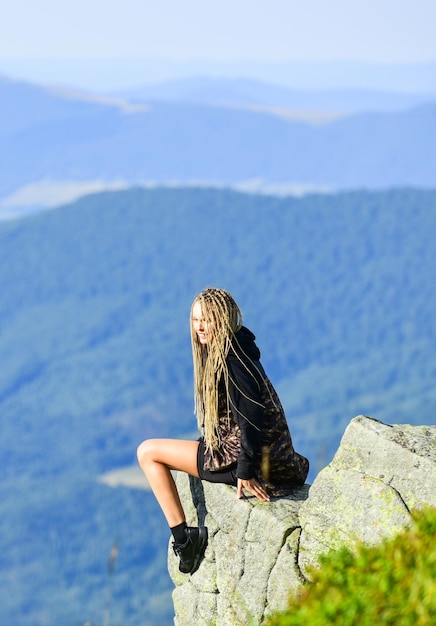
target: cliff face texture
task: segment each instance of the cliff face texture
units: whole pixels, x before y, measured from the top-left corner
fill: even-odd
[[[170,546],[168,561],[170,575],[175,585],[173,596],[176,626],[245,626],[251,623],[259,625],[268,613],[284,608],[288,594],[295,591],[310,578],[310,568],[315,565],[320,554],[340,545],[352,546],[358,540],[373,544],[399,531],[411,521],[410,510],[427,505],[436,506],[436,426],[387,425],[365,416],[358,416],[352,420],[346,430],[334,459],[317,477],[312,486],[306,485],[289,497],[263,504],[252,497],[238,501],[235,488],[203,482],[183,474],[178,475],[177,482],[189,525],[205,524],[209,530],[209,542],[203,562],[192,576],[180,574],[177,561]]]

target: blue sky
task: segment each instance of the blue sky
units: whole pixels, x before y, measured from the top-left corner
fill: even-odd
[[[436,90],[436,0],[245,0],[95,0],[76,0],[68,2],[56,0],[15,0],[2,6],[0,25],[0,74],[42,83],[53,83],[102,92],[114,92],[152,82],[195,75],[246,77],[280,83],[287,82],[298,88],[327,87],[349,87]],[[435,64],[421,73],[410,70],[405,74],[403,67],[390,71],[392,65],[431,62]],[[386,65],[387,71],[378,74],[369,65]],[[342,67],[327,65],[341,61]],[[283,67],[284,63],[294,63],[294,67]]]
[[[313,61],[340,59],[391,63],[436,60],[436,0],[261,0],[220,0],[216,2],[200,0],[77,0],[66,2],[55,0],[15,0],[2,5],[0,25],[0,60],[19,58],[88,58],[155,57],[183,61],[198,59],[222,60],[249,59],[268,61],[300,60]]]

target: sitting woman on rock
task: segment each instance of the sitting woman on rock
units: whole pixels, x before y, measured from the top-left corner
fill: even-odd
[[[193,356],[195,409],[201,436],[198,441],[163,439],[148,439],[138,447],[138,461],[165,516],[173,535],[173,549],[180,559],[179,568],[182,573],[193,573],[198,567],[207,545],[208,534],[206,526],[188,527],[171,470],[182,471],[206,481],[236,486],[237,498],[242,498],[244,489],[262,501],[269,501],[270,496],[284,496],[305,483],[309,466],[308,460],[294,451],[284,412],[279,399],[260,362],[260,353],[254,341],[255,337],[242,323],[241,312],[231,295],[222,289],[208,287],[196,297],[191,308],[191,332]]]

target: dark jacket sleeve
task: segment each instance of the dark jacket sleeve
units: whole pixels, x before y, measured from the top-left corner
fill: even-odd
[[[264,412],[261,400],[260,383],[262,379],[261,371],[263,371],[259,362],[247,362],[248,370],[235,355],[228,356],[230,408],[240,428],[241,434],[241,449],[238,459],[236,472],[237,478],[248,479],[255,477],[255,467],[261,451],[261,432],[263,424],[263,416]]]

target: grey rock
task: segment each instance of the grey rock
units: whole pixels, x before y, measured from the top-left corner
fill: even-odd
[[[406,425],[390,426],[368,417],[358,416],[352,420],[346,430],[334,459],[317,477],[310,488],[307,484],[290,496],[263,503],[251,497],[238,501],[235,488],[224,485],[207,483],[180,473],[177,477],[177,484],[189,525],[206,524],[209,531],[209,542],[203,562],[192,576],[180,574],[178,564],[170,545],[168,560],[169,571],[175,586],[173,597],[176,626],[243,626],[261,623],[269,613],[285,608],[289,593],[296,593],[311,576],[311,568],[317,566],[320,554],[342,545],[353,547],[359,540],[373,545],[411,523],[411,509],[436,504],[436,426],[417,427]]]
[[[170,547],[168,562],[169,571],[176,588],[173,594],[175,610],[175,626],[233,626],[249,624],[251,618],[254,624],[260,623],[269,604],[284,606],[287,594],[301,586],[302,580],[296,563],[295,548],[298,543],[299,525],[298,513],[302,502],[307,498],[308,488],[303,487],[287,498],[274,499],[269,503],[263,503],[252,497],[238,500],[235,488],[224,485],[207,483],[180,473],[177,478],[177,484],[189,525],[207,524],[209,533],[209,542],[204,559],[199,568],[192,576],[181,574],[178,570],[178,561]],[[285,570],[286,574],[284,580],[279,580]],[[213,607],[209,610],[205,616],[206,607]]]
[[[309,498],[300,510],[300,520],[302,528],[298,560],[303,575],[310,579],[310,568],[317,565],[320,554],[341,545],[353,546],[358,541],[374,544],[398,532],[412,521],[410,510],[427,505],[436,506],[436,426],[387,425],[366,416],[358,416],[352,420],[346,430],[334,459],[316,478],[310,490]]]

